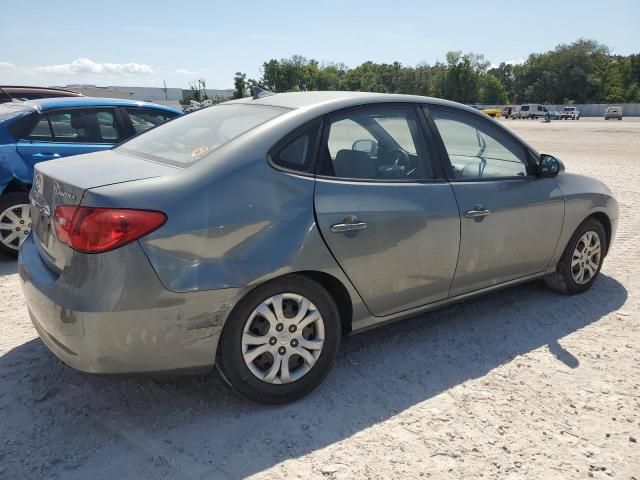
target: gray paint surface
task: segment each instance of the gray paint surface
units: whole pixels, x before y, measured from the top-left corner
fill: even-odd
[[[513,180],[408,183],[352,182],[292,174],[272,168],[266,160],[268,150],[284,136],[305,123],[336,110],[371,103],[401,102],[419,105],[443,105],[471,112],[484,121],[492,121],[472,108],[426,97],[340,92],[311,92],[274,95],[257,100],[243,99],[234,102],[285,107],[292,110],[226,144],[187,168],[177,168],[112,151],[64,159],[39,165],[36,170],[43,178],[42,192],[32,192],[34,230],[20,252],[20,272],[30,312],[42,338],[57,355],[76,368],[97,372],[150,371],[213,366],[218,338],[233,306],[256,285],[293,272],[319,272],[336,280],[347,291],[352,307],[351,327],[354,332],[508,285],[535,278],[553,270],[576,226],[592,213],[605,213],[615,229],[619,208],[606,187],[600,181],[563,173],[554,178],[530,177]],[[71,202],[54,193],[54,184],[74,197],[73,205],[163,210],[169,218],[162,227],[138,241],[110,252],[94,255],[80,253],[59,242],[46,215],[40,215],[44,206],[52,212],[58,204]],[[331,232],[331,226],[348,215],[356,215],[368,228],[351,234]],[[465,219],[464,212],[479,202],[493,212],[482,219]],[[508,132],[535,156],[535,150]]]

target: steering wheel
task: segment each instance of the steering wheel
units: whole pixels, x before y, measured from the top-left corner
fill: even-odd
[[[383,165],[388,163],[392,163],[396,166],[401,166],[408,167],[410,162],[409,163],[409,158],[406,152],[400,148],[392,148],[383,154],[379,159],[379,163]]]

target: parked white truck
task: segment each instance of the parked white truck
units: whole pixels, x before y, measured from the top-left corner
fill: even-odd
[[[566,106],[568,107],[564,107],[562,112],[561,113],[560,118],[563,120],[567,119],[568,120],[579,120],[580,118],[580,112],[576,107],[570,106]]]

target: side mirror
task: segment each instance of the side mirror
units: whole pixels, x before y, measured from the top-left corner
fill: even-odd
[[[552,177],[557,175],[564,170],[564,166],[561,161],[554,157],[546,154],[542,154],[540,158],[538,171],[540,176],[547,177]]]
[[[352,150],[364,152],[372,156],[377,155],[377,149],[378,145],[376,141],[368,139],[363,139],[361,140],[356,140],[352,145]]]

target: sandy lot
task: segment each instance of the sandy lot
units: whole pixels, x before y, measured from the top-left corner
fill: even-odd
[[[422,478],[579,479],[590,478],[640,479],[640,215],[640,120],[608,121],[583,119],[578,122],[505,121],[507,125],[543,152],[555,154],[565,162],[568,170],[596,176],[611,186],[621,204],[620,224],[616,240],[595,286],[582,296],[566,297],[553,293],[538,283],[513,288],[487,297],[345,339],[339,361],[326,383],[309,397],[289,406],[264,408],[233,396],[217,374],[168,380],[101,377],[80,374],[62,364],[42,345],[29,321],[17,279],[15,262],[0,260],[0,479],[60,478],[65,479],[251,478],[271,479]]]

